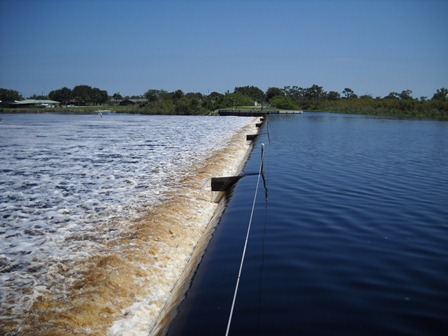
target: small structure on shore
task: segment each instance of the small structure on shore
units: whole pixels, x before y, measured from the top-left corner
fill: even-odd
[[[268,114],[299,114],[303,113],[303,111],[281,110],[275,110],[243,109],[218,109],[218,114],[222,116],[264,116]]]
[[[53,107],[57,107],[61,105],[61,103],[57,101],[52,100],[32,99],[24,99],[26,100],[12,102],[8,105],[13,108],[28,107],[49,108]]]
[[[121,100],[119,103],[120,106],[126,106],[139,104],[143,104],[147,102],[149,100],[145,99],[134,99],[126,98],[128,99]]]

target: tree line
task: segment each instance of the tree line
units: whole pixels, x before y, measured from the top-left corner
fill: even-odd
[[[181,89],[171,92],[161,89],[149,89],[143,96],[123,97],[119,92],[109,96],[107,91],[85,85],[79,85],[71,89],[65,87],[49,92],[48,96],[34,96],[29,98],[57,100],[64,105],[72,104],[79,105],[100,105],[119,101],[125,98],[139,98],[137,103],[129,109],[133,112],[152,114],[181,114],[185,115],[200,114],[208,114],[221,108],[233,108],[245,106],[253,106],[257,103],[265,108],[293,110],[322,111],[330,111],[346,113],[356,113],[386,115],[422,116],[442,118],[448,118],[448,88],[438,89],[431,98],[424,97],[414,98],[411,90],[404,90],[400,92],[391,92],[383,97],[374,97],[370,95],[359,95],[349,88],[345,88],[341,93],[334,91],[327,91],[321,86],[315,84],[310,87],[286,86],[282,88],[276,87],[271,87],[264,91],[255,86],[246,86],[236,87],[232,92],[228,91],[223,94],[218,92],[212,92],[206,95],[196,92],[184,93]],[[23,99],[17,91],[4,89],[0,89],[0,101],[11,101]]]
[[[79,85],[71,89],[64,87],[63,88],[51,91],[46,95],[34,95],[27,98],[32,99],[49,99],[60,102],[63,105],[67,105],[71,104],[76,105],[101,105],[107,103],[109,100],[108,91],[86,85]],[[10,102],[19,101],[23,99],[22,95],[17,90],[0,89],[0,100],[4,102]]]

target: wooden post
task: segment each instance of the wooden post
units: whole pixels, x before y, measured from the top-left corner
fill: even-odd
[[[228,177],[215,177],[211,179],[211,190],[214,191],[226,191],[236,183],[241,177],[239,176],[230,176]]]

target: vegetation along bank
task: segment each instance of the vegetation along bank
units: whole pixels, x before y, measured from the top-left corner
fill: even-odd
[[[236,87],[233,92],[228,91],[224,93],[212,92],[206,95],[201,93],[184,93],[181,89],[171,92],[160,89],[149,89],[144,95],[130,96],[122,96],[119,92],[109,96],[107,91],[85,85],[78,85],[72,89],[65,87],[51,91],[46,95],[26,97],[35,101],[26,101],[18,91],[0,88],[0,112],[43,112],[52,111],[56,108],[60,111],[89,113],[102,109],[126,113],[193,115],[214,114],[219,108],[236,108],[241,106],[259,108],[271,108],[287,110],[326,111],[331,112],[429,118],[448,119],[448,88],[438,88],[431,98],[427,97],[413,98],[411,90],[404,90],[400,92],[392,92],[383,97],[374,97],[370,95],[357,95],[351,88],[345,88],[341,93],[334,91],[325,91],[322,86],[315,84],[308,88],[304,88],[296,86],[270,87],[265,92],[257,87],[253,86]],[[45,104],[45,100],[56,101],[59,105],[51,105]]]

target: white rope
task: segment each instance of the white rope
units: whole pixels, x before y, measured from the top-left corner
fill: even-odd
[[[234,308],[236,301],[237,294],[241,275],[245,257],[249,236],[252,222],[255,205],[261,176],[263,171],[264,157],[264,144],[262,144],[262,155],[259,172],[253,201],[249,222],[244,246],[240,264],[236,285],[235,289],[231,308],[228,321],[226,333],[225,335],[228,336],[231,324]]]

